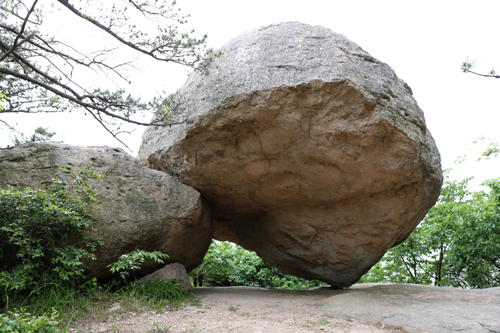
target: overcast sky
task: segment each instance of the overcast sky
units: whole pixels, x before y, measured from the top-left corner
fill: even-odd
[[[245,31],[278,22],[295,21],[322,26],[344,35],[375,57],[391,66],[399,77],[406,81],[412,89],[416,100],[424,112],[427,124],[441,152],[443,167],[456,169],[452,177],[458,179],[468,176],[476,176],[478,181],[500,176],[500,159],[481,162],[472,161],[459,166],[453,163],[457,156],[467,153],[467,145],[481,136],[500,142],[500,79],[484,78],[460,72],[460,65],[465,59],[476,60],[476,71],[487,72],[495,67],[500,74],[500,30],[497,18],[500,11],[500,0],[482,1],[383,1],[310,0],[306,1],[262,0],[245,1],[225,0],[177,0],[183,13],[191,15],[189,22],[199,34],[209,33],[208,45],[217,49],[230,39]],[[29,134],[36,126],[48,126],[57,133],[56,139],[75,145],[98,145],[121,146],[100,128],[98,124],[72,113],[71,116],[59,116],[55,119],[46,115],[16,118],[19,129]],[[145,98],[150,98],[155,92],[164,89],[172,93],[186,81],[188,70],[174,65],[147,65],[133,79],[134,90]],[[134,135],[121,137],[132,150],[131,154],[135,156],[139,147],[143,128],[139,128]],[[67,11],[60,11],[59,34],[77,24],[73,16],[69,21],[63,19]],[[0,136],[0,146],[5,146],[11,140],[5,131]]]

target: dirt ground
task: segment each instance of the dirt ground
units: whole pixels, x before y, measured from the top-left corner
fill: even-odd
[[[241,287],[195,288],[194,293],[199,300],[198,305],[190,305],[177,309],[166,308],[160,312],[149,311],[141,313],[124,312],[120,304],[112,304],[107,311],[111,314],[100,321],[83,318],[75,323],[70,327],[69,332],[133,332],[137,333],[148,332],[154,333],[203,332],[340,332],[350,333],[386,332],[405,332],[397,327],[387,327],[381,324],[368,324],[357,321],[341,319],[318,312],[327,298],[342,291],[323,288],[309,291],[269,290]]]
[[[366,332],[453,333],[459,331],[463,333],[500,333],[500,287],[477,290],[409,284],[356,284],[345,290],[341,290],[322,287],[307,291],[273,290],[245,287],[194,288],[193,292],[198,300],[197,304],[175,309],[168,308],[158,313],[149,311],[138,313],[125,311],[127,304],[111,304],[100,314],[81,319],[71,327],[70,332],[76,333],[87,332],[149,332],[154,333],[205,332]]]

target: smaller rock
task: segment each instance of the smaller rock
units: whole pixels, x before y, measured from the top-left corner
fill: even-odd
[[[178,263],[171,263],[173,264],[168,264],[162,268],[140,279],[141,281],[158,280],[162,280],[166,281],[171,280],[177,280],[181,282],[187,289],[191,289],[192,285],[185,268],[182,264]]]

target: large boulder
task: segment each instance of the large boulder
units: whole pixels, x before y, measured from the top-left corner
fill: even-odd
[[[93,228],[87,231],[87,235],[100,237],[104,244],[96,251],[97,260],[87,262],[89,275],[105,279],[111,274],[106,266],[116,261],[121,255],[138,249],[150,251],[160,251],[169,255],[165,262],[181,262],[189,271],[200,265],[212,239],[212,227],[208,206],[202,199],[199,192],[164,173],[146,168],[121,149],[106,147],[81,147],[50,143],[30,143],[12,149],[0,151],[0,187],[4,188],[9,185],[19,189],[29,187],[36,189],[45,189],[50,186],[53,178],[68,179],[68,175],[59,169],[62,167],[77,171],[88,168],[102,175],[102,180],[90,180],[97,193],[99,202],[92,208]],[[142,273],[148,273],[163,266],[152,261],[145,263]]]
[[[346,287],[354,283],[392,247],[405,240],[435,202],[440,192],[442,173],[438,150],[426,126],[423,113],[412,96],[412,91],[405,82],[398,78],[389,66],[373,57],[345,37],[321,27],[292,22],[272,25],[245,33],[227,42],[208,69],[208,74],[194,72],[179,92],[184,101],[175,120],[183,124],[165,128],[151,127],[145,131],[138,159],[150,167],[168,173],[200,191],[210,204],[214,227],[214,239],[233,241],[256,253],[283,272],[310,279],[319,279],[337,287]]]

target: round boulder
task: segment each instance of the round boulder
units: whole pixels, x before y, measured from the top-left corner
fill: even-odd
[[[336,287],[347,287],[354,283],[380,259],[387,250],[405,240],[435,202],[440,192],[442,177],[439,152],[426,126],[423,113],[412,96],[412,91],[406,83],[397,77],[389,66],[373,57],[345,37],[322,27],[292,22],[272,25],[244,33],[228,42],[215,56],[206,73],[193,73],[180,91],[183,101],[176,121],[182,124],[164,128],[151,127],[146,130],[138,158],[149,167],[164,171],[198,190],[210,202],[215,239],[232,241],[256,253],[283,272],[305,278],[322,280]]]

